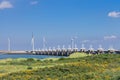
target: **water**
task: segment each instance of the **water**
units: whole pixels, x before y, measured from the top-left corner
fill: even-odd
[[[4,59],[11,58],[15,59],[16,58],[36,58],[40,59],[49,58],[61,58],[65,56],[56,56],[44,55],[36,55],[24,54],[0,54],[0,59]]]

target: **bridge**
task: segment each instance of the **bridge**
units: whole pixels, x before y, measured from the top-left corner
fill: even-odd
[[[31,51],[32,54],[37,55],[48,55],[61,56],[68,56],[73,53],[75,52],[79,52],[78,51],[74,49],[75,50],[48,50],[42,51],[44,50],[38,51]]]
[[[81,51],[75,50],[71,51],[73,50],[64,50],[58,51],[60,50],[50,51],[44,51],[40,50],[42,51],[0,51],[0,53],[5,54],[23,54],[36,55],[47,55],[60,56],[70,56],[68,55],[72,54],[76,52],[79,52],[89,54],[120,54],[120,51],[108,51],[110,50],[106,51],[98,51],[100,50],[95,51],[91,51],[89,50],[85,51],[79,50]]]
[[[38,55],[47,55],[60,56],[68,56],[73,53],[78,52],[89,54],[104,54],[102,53],[109,54],[114,54],[112,53],[120,54],[120,51],[118,50],[114,50],[116,49],[111,48],[107,50],[101,49],[103,48],[98,48],[98,50],[94,50],[92,47],[92,45],[87,51],[83,46],[79,51],[78,48],[70,49],[72,48],[65,49],[64,46],[61,50],[60,48],[54,49],[56,48],[50,49],[52,48],[39,50],[29,51],[0,51],[0,53],[5,54],[25,54]]]
[[[81,48],[79,51],[76,47],[75,49],[71,50],[73,49],[64,49],[58,50],[60,49],[46,50],[38,50],[28,52],[31,53],[34,55],[48,55],[61,56],[68,56],[73,53],[77,52],[89,54],[120,54],[120,51],[112,49],[104,50],[100,48],[97,50],[93,50],[93,48],[92,48],[88,50],[83,49],[85,48]]]

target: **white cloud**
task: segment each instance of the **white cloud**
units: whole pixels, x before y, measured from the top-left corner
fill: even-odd
[[[108,15],[109,17],[118,18],[120,17],[120,12],[112,11],[113,12],[109,12]]]
[[[34,1],[30,2],[31,5],[35,5],[38,4],[38,1]]]
[[[109,39],[116,39],[118,37],[114,35],[110,35],[112,36],[104,36],[105,41],[106,40]]]
[[[13,5],[8,1],[2,1],[0,4],[0,9],[13,8]]]

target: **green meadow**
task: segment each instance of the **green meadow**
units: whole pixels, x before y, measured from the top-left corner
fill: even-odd
[[[104,54],[94,55],[90,55],[83,53],[73,53],[75,54],[71,54],[69,57],[65,58],[57,58],[39,59],[35,59],[31,58],[25,59],[6,59],[0,60],[0,80],[120,80],[120,55],[118,54]]]

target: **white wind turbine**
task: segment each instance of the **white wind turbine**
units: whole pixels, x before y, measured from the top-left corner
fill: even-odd
[[[32,47],[32,51],[34,51],[34,37],[32,33],[32,41],[31,39]]]
[[[71,48],[73,51],[74,45],[74,39],[72,37],[71,42]]]
[[[10,38],[8,38],[8,51],[10,51]]]

